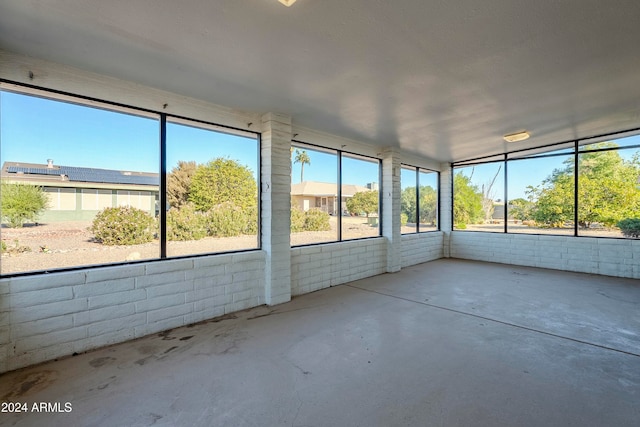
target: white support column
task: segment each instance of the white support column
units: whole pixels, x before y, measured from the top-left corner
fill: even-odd
[[[273,113],[268,113],[262,116],[262,133],[261,148],[262,166],[261,171],[262,201],[262,224],[261,228],[262,248],[266,253],[265,276],[265,304],[274,305],[286,302],[291,299],[291,261],[290,238],[290,214],[291,170],[290,152],[291,142],[291,117],[286,115]]]
[[[382,192],[382,204],[383,236],[387,238],[387,272],[396,272],[401,270],[401,231],[400,216],[401,202],[400,161],[399,153],[393,148],[388,148],[383,151]]]
[[[446,258],[450,257],[450,244],[451,232],[453,228],[452,208],[453,204],[452,195],[453,181],[453,177],[451,169],[451,165],[447,163],[442,163],[440,170],[440,230],[444,233],[443,244],[443,256]]]

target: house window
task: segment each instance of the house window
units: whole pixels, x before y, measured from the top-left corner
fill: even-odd
[[[406,165],[402,165],[401,170],[401,211],[400,215],[401,233],[406,234],[421,232],[438,231],[438,221],[439,177],[439,173],[416,167]]]
[[[291,154],[292,167],[291,206],[291,245],[295,246],[361,238],[380,236],[379,200],[380,161],[377,159],[296,142],[292,147]]]
[[[2,186],[2,258],[0,276],[145,260],[243,250],[259,248],[259,135],[214,125],[91,99],[0,82],[0,157],[3,161],[0,179]],[[39,200],[34,209],[19,213],[15,209],[27,196]],[[161,193],[161,171],[167,171],[166,184]]]

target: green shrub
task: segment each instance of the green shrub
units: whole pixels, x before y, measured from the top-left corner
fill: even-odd
[[[636,238],[640,238],[640,218],[627,218],[617,223],[617,227],[619,227],[622,233],[625,237]]]
[[[4,241],[0,241],[0,253],[4,253],[7,249],[7,246],[5,242]]]
[[[330,224],[330,218],[329,214],[317,208],[313,208],[305,212],[304,231],[327,231],[331,229]]]
[[[208,232],[208,216],[198,211],[192,203],[188,203],[178,208],[172,208],[167,213],[167,240],[172,241],[178,241],[199,240],[207,236]]]
[[[207,214],[207,231],[209,236],[216,237],[229,237],[238,236],[244,233],[248,228],[248,220],[246,211],[231,202],[224,202],[212,208]]]
[[[405,226],[407,224],[408,220],[408,215],[406,213],[402,212],[401,213],[400,219],[401,225],[401,226]]]
[[[291,208],[291,232],[300,232],[305,231],[305,212],[297,208]]]
[[[467,229],[467,224],[465,223],[459,223],[455,225],[455,228],[460,230],[464,230]]]
[[[243,209],[245,216],[246,220],[245,227],[242,234],[253,235],[257,234],[258,230],[258,210],[257,206],[251,206]]]
[[[2,219],[7,221],[10,228],[21,228],[25,222],[30,221],[35,222],[37,218],[46,208],[48,204],[48,199],[42,188],[34,185],[5,183],[3,182],[0,189],[0,210],[2,213]]]
[[[155,219],[146,212],[137,208],[121,206],[119,207],[106,208],[98,213],[94,219],[88,230],[94,234],[95,240],[106,245],[135,245],[149,242],[153,240],[156,228]]]

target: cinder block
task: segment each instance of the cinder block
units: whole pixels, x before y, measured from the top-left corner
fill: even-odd
[[[144,264],[137,264],[135,265],[115,266],[102,268],[88,269],[86,271],[86,279],[85,283],[102,282],[115,282],[121,279],[132,278],[145,275],[145,268]]]
[[[50,346],[59,345],[79,340],[87,337],[87,328],[83,326],[74,328],[51,332],[46,334],[37,335],[21,338],[15,340],[15,351],[17,355],[28,351],[39,350]]]
[[[178,271],[182,272],[193,269],[194,265],[193,259],[185,258],[187,259],[163,260],[149,263],[145,265],[145,275],[152,275]]]
[[[86,325],[92,323],[115,319],[128,316],[135,313],[135,307],[134,303],[125,304],[112,306],[79,312],[73,315],[73,325],[76,326]]]
[[[88,334],[89,337],[93,337],[125,330],[129,330],[133,331],[135,326],[141,325],[146,322],[146,314],[142,313],[134,314],[126,316],[90,324],[87,328]]]
[[[88,307],[91,309],[111,306],[115,306],[132,302],[144,300],[147,296],[144,289],[135,289],[127,291],[118,292],[90,297],[88,299]]]
[[[194,289],[194,281],[184,281],[184,282],[161,285],[155,286],[151,286],[146,288],[146,295],[149,299],[164,295],[179,294],[186,293]]]
[[[87,283],[73,286],[73,294],[75,298],[80,298],[101,295],[112,293],[125,291],[134,289],[135,285],[135,279],[131,277],[129,278],[125,278]]]
[[[62,316],[21,323],[13,324],[11,328],[14,341],[19,338],[24,338],[36,335],[45,334],[61,330],[70,329],[74,326],[72,316],[68,315]],[[8,330],[10,328],[4,327]]]
[[[179,283],[185,280],[185,271],[175,271],[173,272],[165,273],[142,276],[135,279],[136,284],[136,288],[147,288],[145,287],[160,285],[172,283]]]
[[[178,316],[183,316],[194,311],[193,308],[193,304],[189,303],[180,305],[154,310],[147,312],[147,322],[152,323],[164,320],[175,318]],[[181,325],[185,322],[182,320]]]
[[[166,295],[150,299],[139,301],[135,303],[136,307],[136,312],[148,312],[154,310],[180,305],[185,303],[185,294],[174,294],[172,295]]]
[[[10,291],[13,294],[24,292],[34,291],[44,289],[49,289],[77,285],[85,282],[85,271],[73,271],[75,272],[45,273],[31,276],[21,277],[17,277],[8,279]]]
[[[74,299],[69,300],[40,305],[36,309],[22,310],[13,310],[10,318],[12,323],[19,323],[55,317],[75,313],[86,310],[88,306],[87,299]]]
[[[31,307],[58,301],[69,300],[73,297],[73,292],[72,287],[68,286],[63,287],[51,288],[26,292],[12,293],[8,295],[9,306],[13,308],[18,308]]]

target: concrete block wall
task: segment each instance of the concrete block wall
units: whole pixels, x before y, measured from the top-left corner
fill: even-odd
[[[261,250],[243,253],[145,263],[2,279],[0,283],[0,372],[16,369],[55,358],[198,322],[236,311],[264,304],[264,279],[265,255]]]
[[[454,231],[451,235],[451,257],[509,264],[562,270],[629,278],[640,278],[640,240],[613,239],[581,237],[470,232]]]
[[[443,256],[443,232],[429,232],[425,233],[408,234],[402,235],[401,254],[401,264],[402,268],[442,258]]]
[[[439,215],[440,229],[443,233],[443,257],[450,257],[450,238],[453,227],[452,210],[452,197],[453,176],[450,164],[442,164],[440,174],[440,198]]]
[[[386,238],[377,238],[324,244],[291,249],[291,289],[292,295],[299,295],[357,280],[385,273],[387,269],[387,243]]]

